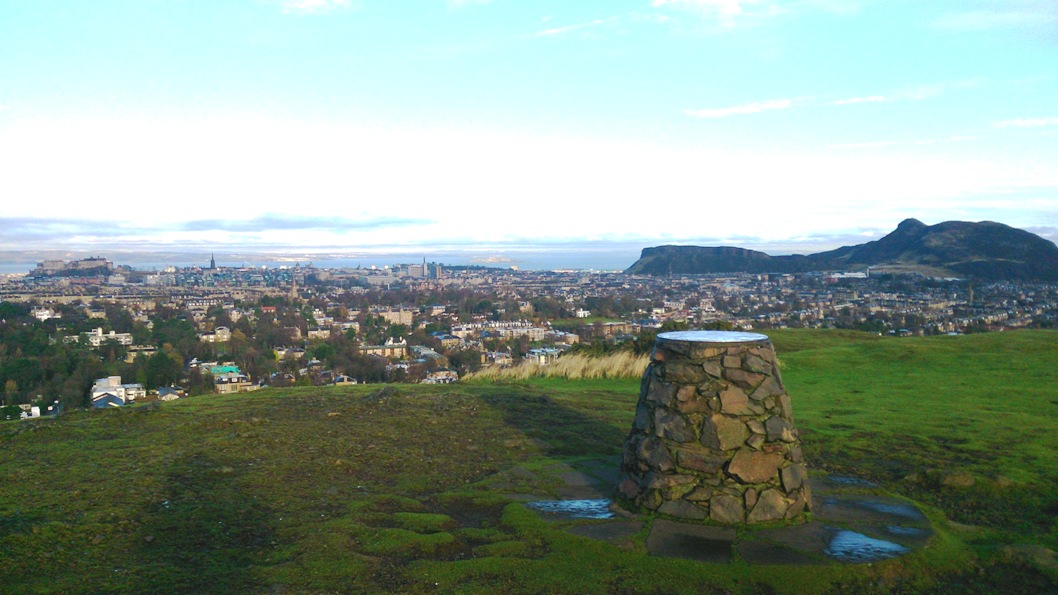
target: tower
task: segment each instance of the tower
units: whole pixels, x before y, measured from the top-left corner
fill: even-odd
[[[215,258],[213,253],[211,253],[210,266],[210,270],[214,270],[216,269],[216,265]]]

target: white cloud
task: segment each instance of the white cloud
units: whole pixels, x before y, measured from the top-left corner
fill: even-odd
[[[744,4],[756,4],[755,0],[653,0],[651,5],[655,8],[668,7],[679,9],[713,13],[728,17],[738,15],[744,13]]]
[[[998,128],[1007,128],[1011,127],[1018,128],[1054,126],[1058,125],[1058,117],[1047,117],[1043,118],[1019,118],[1000,121],[993,125]]]
[[[502,131],[368,127],[345,123],[237,117],[185,121],[137,120],[116,117],[83,122],[47,117],[0,125],[0,161],[6,170],[0,181],[0,217],[39,217],[41,209],[105,226],[142,227],[145,240],[170,242],[356,246],[431,245],[460,240],[484,243],[526,238],[538,241],[584,237],[584,228],[542,224],[527,227],[522,219],[497,217],[481,204],[528,204],[546,200],[561,205],[566,219],[587,222],[589,234],[602,238],[667,234],[670,238],[723,237],[746,218],[745,204],[754,204],[753,233],[772,240],[844,229],[866,217],[897,223],[911,213],[926,219],[923,209],[965,209],[973,220],[997,217],[974,208],[1000,190],[1026,188],[1058,189],[1058,167],[1049,162],[944,159],[937,156],[828,151],[820,154],[774,150],[670,146]],[[396,213],[418,222],[337,231],[278,225],[258,230],[233,222],[265,219],[263,212],[278,218],[333,217],[349,221],[390,221]],[[664,196],[669,211],[709,215],[669,218],[656,225],[645,224],[633,209],[598,209],[600,195],[613,203],[648,208],[653,197]],[[203,218],[202,205],[210,205],[232,222],[227,229],[199,229],[190,223]],[[191,228],[154,237],[159,221]]]
[[[877,95],[872,96],[858,97],[832,101],[828,105],[843,105],[865,103],[884,102],[888,100],[885,96]]]
[[[720,118],[737,115],[751,114],[769,110],[785,109],[792,106],[793,102],[788,99],[783,99],[779,100],[771,100],[751,103],[725,108],[709,108],[684,111],[687,115],[698,118]]]

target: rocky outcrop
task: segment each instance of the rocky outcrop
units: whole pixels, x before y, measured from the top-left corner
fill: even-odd
[[[659,334],[649,365],[644,374],[635,419],[625,445],[616,497],[630,508],[688,519],[707,519],[724,524],[757,523],[801,519],[812,508],[806,469],[801,453],[799,435],[793,423],[791,401],[784,388],[770,341],[762,334],[692,331]]]

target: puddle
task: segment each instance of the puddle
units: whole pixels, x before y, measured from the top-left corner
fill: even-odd
[[[921,536],[929,534],[931,532],[926,529],[916,527],[894,526],[888,526],[884,528],[890,533],[894,535],[905,536]]]
[[[858,563],[878,561],[902,555],[911,551],[910,549],[895,543],[872,538],[862,534],[847,530],[841,530],[836,533],[823,553],[840,561]]]
[[[827,479],[832,482],[841,485],[855,486],[878,487],[877,483],[867,480],[845,476],[828,476]]]
[[[612,500],[606,499],[558,500],[526,502],[525,506],[537,511],[572,519],[604,519],[615,518],[614,514],[609,508]]]
[[[914,519],[921,519],[925,517],[917,508],[909,504],[866,500],[856,502],[858,506],[880,513]]]

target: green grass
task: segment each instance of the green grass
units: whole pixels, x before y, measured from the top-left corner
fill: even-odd
[[[634,415],[639,379],[566,380],[549,377],[502,384],[285,389],[230,396],[196,397],[162,405],[68,415],[61,419],[0,424],[0,592],[302,592],[745,592],[939,591],[954,585],[971,592],[1054,588],[1058,575],[1005,554],[1008,543],[1058,547],[1058,369],[1058,333],[1040,332],[901,339],[843,332],[781,331],[772,335],[809,461],[813,468],[877,480],[886,489],[918,501],[935,522],[939,534],[930,547],[900,559],[868,566],[756,567],[744,564],[716,565],[647,556],[641,534],[626,549],[572,535],[503,495],[512,491],[548,489],[548,473],[618,454]],[[946,487],[944,478],[957,470],[978,479],[973,487]]]

